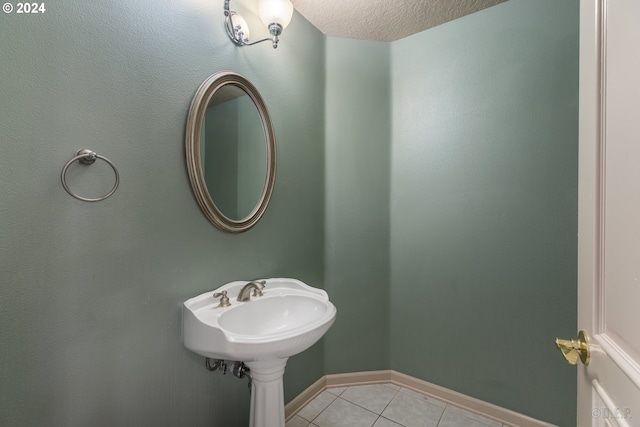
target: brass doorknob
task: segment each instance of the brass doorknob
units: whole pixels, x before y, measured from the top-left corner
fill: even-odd
[[[556,345],[561,351],[566,360],[572,365],[576,365],[579,359],[584,365],[588,365],[590,360],[589,338],[586,332],[581,329],[577,340],[569,340],[557,338],[555,339]]]

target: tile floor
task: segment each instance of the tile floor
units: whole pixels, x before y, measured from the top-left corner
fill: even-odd
[[[480,427],[509,427],[498,422],[456,407],[408,389],[389,384],[374,384],[357,386],[329,388],[325,390],[305,406],[287,423],[285,427]]]

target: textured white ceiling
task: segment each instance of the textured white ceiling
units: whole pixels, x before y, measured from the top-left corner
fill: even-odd
[[[330,36],[382,41],[393,41],[425,30],[505,1],[507,0],[291,0],[296,10],[323,33]]]

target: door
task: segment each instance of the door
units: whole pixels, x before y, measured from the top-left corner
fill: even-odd
[[[581,0],[580,30],[580,104],[578,258],[578,327],[591,335],[589,365],[578,364],[578,426],[640,426],[640,0]]]

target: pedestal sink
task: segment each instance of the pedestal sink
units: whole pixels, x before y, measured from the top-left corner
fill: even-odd
[[[282,378],[288,358],[305,350],[318,341],[334,323],[337,308],[329,301],[327,292],[309,286],[298,280],[286,278],[266,279],[262,296],[253,296],[246,302],[237,302],[237,296],[248,281],[237,281],[228,283],[216,290],[199,295],[184,302],[182,313],[182,339],[186,348],[204,357],[244,362],[250,368],[252,381],[250,427],[284,427],[284,403]],[[225,291],[232,305],[226,307],[220,306],[220,299],[213,298],[213,293],[223,293]]]

